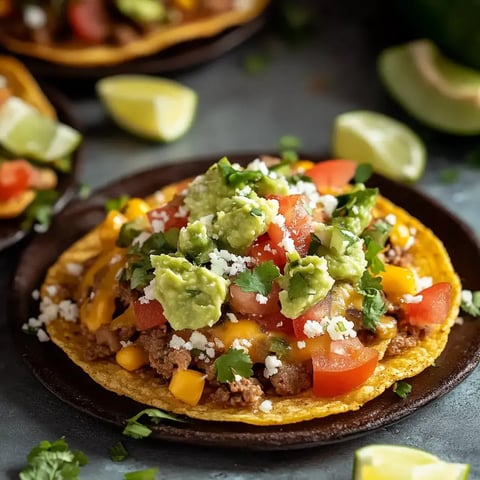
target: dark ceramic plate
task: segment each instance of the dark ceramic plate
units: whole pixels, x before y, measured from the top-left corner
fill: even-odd
[[[238,46],[250,38],[264,26],[267,16],[264,14],[247,23],[230,29],[212,37],[189,41],[171,47],[155,55],[140,58],[130,61],[108,66],[80,67],[57,64],[32,57],[22,56],[22,60],[35,75],[50,78],[69,78],[73,79],[86,78],[94,79],[112,75],[129,73],[146,74],[165,74],[190,68],[212,60],[224,54]]]
[[[155,168],[115,182],[98,191],[87,201],[73,203],[58,215],[48,233],[34,238],[22,254],[13,283],[10,318],[17,347],[26,362],[43,385],[65,402],[95,417],[119,426],[124,425],[125,420],[141,410],[143,405],[105,390],[90,379],[83,371],[67,360],[63,352],[52,344],[39,343],[34,337],[29,337],[21,332],[21,325],[29,316],[36,314],[36,306],[31,298],[31,291],[39,287],[47,269],[64,249],[104,218],[103,204],[106,199],[125,193],[135,196],[144,196],[173,181],[202,172],[220,156],[211,156],[200,160],[180,162],[174,165]],[[260,427],[237,423],[206,422],[194,420],[184,424],[164,424],[153,427],[153,438],[195,444],[237,447],[251,449],[282,449],[299,448],[332,443],[352,438],[398,421],[451,390],[473,370],[480,360],[480,323],[464,314],[464,323],[453,327],[446,349],[436,363],[435,368],[430,368],[411,380],[412,392],[405,400],[401,400],[390,390],[363,406],[360,410],[316,420],[284,426]],[[480,289],[480,249],[475,237],[468,227],[435,202],[416,191],[375,175],[372,183],[388,194],[391,200],[407,209],[435,231],[444,242],[465,288]],[[253,159],[254,154],[246,155],[230,155],[230,160],[241,163]]]
[[[72,169],[68,174],[62,173],[58,173],[58,177],[59,181],[56,189],[59,193],[59,197],[54,207],[54,213],[57,213],[71,200],[75,193],[76,180],[80,167],[82,146],[80,146],[74,153],[72,159]],[[21,228],[23,216],[17,218],[6,220],[0,219],[0,251],[18,242],[27,236],[30,232]],[[78,126],[71,113],[68,102],[63,95],[51,86],[42,85],[42,89],[55,109],[59,120],[64,123],[78,129]]]

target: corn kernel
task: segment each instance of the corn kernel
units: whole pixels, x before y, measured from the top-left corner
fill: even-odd
[[[205,376],[200,372],[188,369],[186,370],[177,370],[172,377],[168,388],[174,397],[190,405],[194,406],[198,404],[202,395],[205,384]]]
[[[315,166],[315,163],[311,161],[307,160],[300,160],[293,165],[293,170],[296,172],[304,172],[309,170]]]
[[[127,345],[117,352],[116,356],[116,360],[119,365],[123,368],[129,371],[133,371],[140,368],[148,363],[148,355],[141,347],[134,345]]]
[[[138,198],[131,198],[126,204],[122,211],[128,221],[131,221],[145,214],[150,210],[150,206],[143,200]]]

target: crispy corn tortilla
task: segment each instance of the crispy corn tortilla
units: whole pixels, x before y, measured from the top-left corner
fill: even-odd
[[[258,16],[265,8],[270,0],[253,0],[248,8],[218,14],[177,25],[169,25],[145,34],[138,39],[121,46],[109,45],[82,46],[71,44],[57,44],[47,45],[18,39],[10,36],[4,32],[0,32],[0,43],[9,50],[18,53],[43,59],[54,63],[73,66],[84,67],[103,66],[121,63],[140,57],[151,55],[172,46],[186,41],[214,36],[231,27],[243,24]]]
[[[48,333],[53,341],[81,368],[95,381],[112,392],[129,397],[139,402],[172,412],[203,420],[230,422],[241,422],[256,425],[278,425],[299,422],[359,409],[363,405],[381,394],[399,380],[415,376],[431,365],[442,352],[447,342],[449,333],[458,315],[461,286],[444,246],[433,232],[403,210],[381,196],[376,204],[379,215],[394,214],[399,222],[417,230],[415,243],[411,250],[418,273],[422,276],[431,276],[434,282],[450,282],[452,286],[452,304],[447,320],[413,348],[408,349],[399,356],[382,358],[373,375],[360,387],[349,393],[332,398],[317,398],[309,390],[291,397],[265,397],[272,401],[273,408],[269,413],[243,408],[224,408],[206,402],[193,407],[176,400],[168,390],[168,386],[152,375],[127,372],[113,360],[84,361],[83,352],[88,340],[81,334],[79,324],[57,320],[47,326]],[[93,230],[67,250],[49,270],[43,289],[50,285],[58,284],[69,277],[65,267],[68,262],[82,262],[102,251],[97,230]]]

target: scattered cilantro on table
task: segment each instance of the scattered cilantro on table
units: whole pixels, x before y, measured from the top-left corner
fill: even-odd
[[[239,286],[244,291],[258,293],[264,296],[268,295],[271,291],[274,280],[280,276],[280,272],[277,266],[271,260],[254,267],[253,271],[246,270],[242,272],[235,278],[234,283]]]
[[[24,219],[20,227],[24,230],[30,230],[35,223],[39,226],[38,231],[46,231],[50,224],[53,211],[53,207],[59,195],[58,191],[50,190],[42,190],[37,192],[34,200],[27,208],[24,213]]]
[[[480,291],[462,290],[461,297],[461,309],[465,312],[475,317],[480,317]]]
[[[154,424],[158,424],[163,420],[169,420],[179,422],[185,422],[185,421],[174,415],[155,408],[148,408],[141,411],[131,418],[127,419],[127,423],[122,433],[125,435],[136,439],[148,437],[153,432],[150,428],[140,423],[139,420],[143,415],[147,415]]]
[[[242,350],[230,348],[226,353],[218,357],[215,361],[215,367],[217,379],[219,382],[224,383],[234,381],[235,377],[235,373],[245,378],[251,377],[253,373],[252,366],[252,362],[249,355]]]
[[[159,469],[157,468],[152,468],[144,470],[143,470],[126,473],[125,472],[124,479],[127,480],[155,480],[157,474]]]
[[[124,461],[127,457],[128,459],[128,452],[125,447],[121,441],[119,441],[113,445],[108,450],[110,458],[113,462],[119,462]]]
[[[367,163],[362,163],[357,166],[355,171],[354,178],[355,183],[365,183],[371,176],[373,172],[373,168],[371,164]]]
[[[246,55],[243,59],[243,67],[246,72],[250,74],[255,75],[263,72],[267,69],[270,64],[271,58],[265,53],[251,53],[253,54]]]
[[[412,386],[407,382],[402,380],[396,382],[393,386],[393,392],[398,396],[403,399],[404,399],[410,394],[412,390]]]
[[[453,168],[444,168],[440,173],[440,179],[442,183],[447,184],[455,183],[459,178],[459,171]]]
[[[87,457],[80,451],[71,451],[67,443],[63,437],[53,442],[42,441],[32,449],[27,458],[29,466],[20,472],[20,480],[37,480],[41,479],[50,480],[78,480],[81,467],[88,463]]]

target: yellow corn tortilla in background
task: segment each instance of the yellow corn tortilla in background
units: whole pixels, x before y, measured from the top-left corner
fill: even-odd
[[[283,397],[266,395],[265,399],[271,400],[273,409],[269,412],[255,411],[248,408],[226,408],[205,401],[196,406],[190,406],[177,400],[168,390],[168,386],[153,374],[129,372],[118,365],[114,359],[87,361],[82,357],[88,341],[81,333],[81,324],[57,320],[46,326],[50,338],[81,368],[96,382],[112,392],[129,397],[141,403],[179,414],[183,414],[193,418],[212,421],[239,422],[256,425],[280,425],[309,420],[358,409],[363,405],[381,394],[399,380],[415,376],[434,363],[442,352],[447,342],[449,333],[458,315],[460,299],[461,285],[445,248],[433,232],[405,211],[384,198],[379,196],[376,207],[380,216],[394,213],[398,222],[416,230],[416,240],[410,251],[413,257],[413,262],[420,276],[431,276],[434,282],[449,282],[452,286],[452,302],[448,317],[443,325],[433,326],[433,332],[416,345],[397,356],[381,359],[374,373],[363,385],[348,393],[331,398],[314,397],[310,389],[295,396]],[[70,262],[81,263],[102,251],[97,229],[94,229],[67,250],[49,270],[41,292],[46,293],[46,287],[64,282],[69,275],[66,266]],[[172,187],[165,187],[165,201],[169,200]]]
[[[121,63],[137,58],[154,54],[169,47],[186,41],[214,36],[231,27],[243,24],[257,17],[265,8],[270,0],[251,0],[251,5],[245,9],[225,12],[183,23],[169,25],[147,33],[138,38],[124,45],[104,45],[84,46],[65,43],[45,45],[12,37],[4,32],[0,32],[0,43],[6,48],[14,52],[43,59],[54,63],[73,66],[84,67],[103,66]]]

